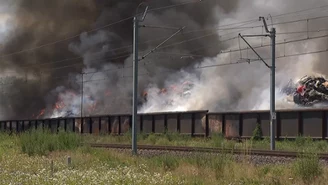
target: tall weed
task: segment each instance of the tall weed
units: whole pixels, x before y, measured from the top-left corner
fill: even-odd
[[[179,162],[180,160],[175,156],[168,154],[163,154],[165,155],[160,155],[152,158],[153,163],[151,164],[153,165],[162,167],[165,171],[171,171],[175,169],[179,166]]]
[[[211,135],[211,139],[210,142],[211,140],[211,145],[215,147],[223,147],[223,144],[225,140],[224,135],[221,133],[214,133]]]
[[[75,133],[72,133],[61,131],[60,130],[58,134],[54,134],[49,131],[49,130],[40,128],[36,130],[34,129],[33,129],[29,131],[25,132],[20,135],[19,136],[19,140],[22,152],[28,154],[29,156],[36,155],[45,155],[49,153],[50,152],[57,150],[71,150],[78,147],[82,142],[80,136]]]
[[[300,156],[294,163],[293,166],[293,172],[296,177],[300,178],[303,182],[307,184],[312,182],[317,178],[322,175],[323,171],[323,169],[320,164],[318,156],[316,154],[309,152],[310,153],[305,153],[301,155]]]

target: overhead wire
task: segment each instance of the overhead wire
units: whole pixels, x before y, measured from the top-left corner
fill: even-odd
[[[251,63],[256,62],[261,60],[257,59],[253,59],[251,60],[247,60],[243,61],[243,60],[235,62],[224,63],[208,65],[195,67],[190,69],[196,69],[194,70],[209,68],[219,67],[233,65],[245,63]],[[306,55],[311,54],[317,54],[321,53],[328,52],[328,50],[326,49],[323,50],[308,52],[293,54],[281,56],[276,57],[276,59],[291,57]],[[90,79],[86,81],[73,81],[76,83],[85,83],[99,81],[106,81],[111,79],[109,78],[104,78],[100,79],[96,79],[92,80]],[[14,83],[10,83],[6,84],[1,84],[1,86],[16,84]],[[140,74],[137,76],[142,76],[149,75],[149,73],[144,73],[146,74]],[[168,72],[172,72],[172,70],[161,70],[161,73],[166,71]],[[118,78],[124,78],[133,77],[131,76],[123,76],[121,77]],[[270,59],[268,58],[264,58],[264,60]],[[56,78],[60,78],[62,77],[58,77]],[[63,76],[62,78],[64,78]],[[55,77],[54,79],[56,79]]]
[[[277,59],[280,58],[290,57],[304,55],[311,54],[315,54],[320,53],[327,52],[327,49],[325,49],[325,50],[309,52],[303,53],[295,54],[284,56],[280,56],[276,57]],[[200,69],[216,67],[227,65],[233,65],[233,63],[228,63],[226,64],[219,64],[211,66],[201,66],[196,68],[196,69]],[[109,78],[93,80],[91,80],[91,78],[87,81],[82,81],[79,83],[87,83],[96,81],[100,82],[98,81],[103,81],[110,80]],[[276,35],[291,34],[296,34],[301,32],[287,32],[278,34]],[[239,62],[234,63],[234,64],[238,64],[243,63],[239,61]],[[143,74],[139,74],[139,76],[145,75]],[[255,60],[254,60],[250,62],[255,62]],[[307,30],[306,32],[308,32]]]
[[[236,62],[223,63],[217,64],[207,65],[194,67],[189,69],[191,69],[200,70],[208,68],[212,68],[226,66],[240,64],[245,63],[249,63],[261,61],[260,59],[256,59],[244,60],[242,59]],[[328,52],[328,49],[324,49],[324,50],[313,51],[311,52],[307,52],[292,54],[281,56],[276,57],[276,59],[286,58],[291,57],[299,56],[312,54],[316,54]],[[169,72],[173,72],[170,70],[161,70],[161,73],[166,71]],[[269,59],[271,58],[262,58],[265,60]]]
[[[172,45],[164,46],[157,49],[161,49],[166,48],[168,47],[177,45],[187,42],[200,39],[206,37],[216,34],[217,34],[216,32],[212,32],[212,33],[198,37],[182,41],[171,44]],[[321,16],[319,17],[310,18],[306,19],[302,19],[290,21],[283,22],[277,23],[272,24],[274,25],[288,24],[292,23],[304,21],[309,20],[319,19],[324,18],[328,18],[328,16]],[[262,27],[262,25],[260,26],[254,26],[249,28],[257,28]]]
[[[242,61],[226,63],[217,64],[202,66],[195,67],[192,69],[198,69],[209,68],[214,67],[231,65],[243,63],[249,63],[257,61],[260,61],[257,59],[252,59],[250,60]],[[300,53],[285,55],[281,56],[277,56],[276,59],[284,58],[289,57],[305,55],[310,54],[314,54],[326,52],[328,51],[328,49],[326,49],[322,50],[309,52]],[[85,74],[89,74],[102,73],[108,71],[117,70],[113,68],[112,69],[108,69],[100,71],[84,73]],[[314,38],[310,38],[302,39],[298,40],[298,41],[302,40],[303,41],[321,38],[326,37],[328,37],[328,35],[325,35],[323,36],[318,37]],[[131,64],[131,66],[127,66],[125,67],[119,68],[120,70],[133,67],[132,66]],[[99,80],[91,80],[91,78],[88,80],[83,82],[83,83],[88,81],[90,82],[95,81],[99,81]],[[277,43],[277,45],[282,44],[288,43],[292,43],[292,41],[287,41],[288,42],[282,43]],[[232,50],[234,51],[225,52],[228,53],[239,51],[240,50]],[[148,65],[153,63],[145,63],[142,65]],[[150,73],[145,73],[140,75],[143,76],[148,74]],[[255,48],[263,47],[267,47],[265,46],[259,46]],[[108,78],[105,78],[100,80],[101,81]],[[174,54],[178,55],[180,54],[176,53]],[[264,58],[266,60],[270,58]],[[126,77],[128,76],[124,76],[122,77]],[[293,41],[293,42],[297,42],[295,41]],[[162,53],[165,54],[165,53],[166,52]],[[170,69],[169,71],[171,71]],[[61,78],[60,76],[59,78]]]
[[[18,51],[6,54],[0,55],[0,59],[1,58],[13,55],[18,54],[29,51],[41,48],[47,46],[52,45],[65,41],[73,39],[79,37],[81,33],[74,35],[67,38],[62,39],[37,46],[33,48],[25,49]],[[166,9],[177,7],[189,4],[202,2],[198,0],[190,0],[192,1],[187,1],[179,4],[166,6],[157,8],[149,9],[148,8],[148,12],[156,11]],[[110,23],[98,28],[93,29],[86,31],[82,32],[85,33],[89,33],[107,28],[120,23],[128,20],[133,18],[135,16],[130,16],[125,18],[124,18],[115,22]],[[271,17],[278,17],[307,11],[320,8],[320,7],[314,7],[316,8],[311,8],[282,14],[274,15]],[[248,20],[234,23],[227,24],[225,25],[221,25],[221,27],[229,26],[239,24],[252,22],[259,19],[252,19]],[[321,7],[327,7],[328,5]]]
[[[83,58],[84,57],[71,57],[73,58],[69,58],[56,61],[47,63],[37,64],[33,64],[25,66],[22,68],[26,68],[30,66],[39,65],[39,66],[43,65],[47,65],[51,64],[64,62],[68,61],[75,60]],[[238,28],[239,27],[229,28],[222,28],[222,27],[232,25],[240,24],[244,23],[247,24],[255,22],[255,20],[249,20],[247,21],[241,22],[224,25],[219,28],[214,29],[217,30],[222,30],[239,29],[243,29],[242,27]],[[180,42],[181,43],[175,43],[178,45],[187,42],[200,39],[200,38],[204,38],[215,34],[216,33],[212,33],[201,37],[192,39],[192,40]],[[192,33],[202,31],[212,30],[210,29],[202,29],[200,30],[193,30],[186,32],[183,33],[185,34]],[[291,21],[280,23],[274,23],[274,25],[281,24],[285,24],[299,21],[303,21],[306,19],[304,19],[299,20]],[[113,49],[108,51],[108,52],[126,48],[132,47],[132,45],[122,47]],[[295,12],[287,13],[274,16],[272,17],[287,15],[299,12],[297,11]],[[110,26],[126,20],[124,19],[121,20],[113,23],[105,26]],[[328,16],[323,16],[314,18],[312,18],[306,20],[310,20],[315,19],[328,17]],[[250,27],[244,27],[246,28],[250,28],[263,27],[261,26],[254,26]],[[155,41],[155,40],[150,40],[143,43],[139,43],[142,44],[150,42]],[[167,6],[162,8],[171,8],[173,6]],[[302,10],[302,12],[305,11],[312,10],[310,9],[305,9],[307,10]],[[183,5],[184,3],[180,4],[175,6],[178,6]],[[98,30],[102,28],[97,28],[99,29],[95,29],[93,30]],[[170,46],[164,46],[164,48],[168,47]],[[4,55],[0,56],[0,57],[4,57]],[[59,40],[60,41],[56,41],[56,43],[61,41]],[[156,40],[160,40],[161,39],[156,39]],[[74,65],[78,65],[80,64],[76,64]],[[160,9],[162,9],[161,8],[157,8]]]
[[[182,41],[158,48],[158,50],[163,49],[168,47],[182,44],[188,42],[211,36],[217,34],[217,32],[212,32],[212,33],[194,38]],[[81,57],[75,57],[64,59],[46,63],[38,64],[32,64],[21,67],[23,68],[28,68],[31,66],[40,66],[58,63],[70,61],[84,58],[80,56]],[[306,19],[302,19],[290,21],[285,22],[275,23],[272,25],[286,24],[304,21],[309,20],[324,18],[328,18],[328,16],[319,16],[321,17],[317,17]],[[321,30],[305,31],[293,32],[281,33],[277,33],[277,35],[288,34],[298,33],[313,32],[327,31],[327,29],[323,29]],[[261,26],[253,26],[251,27],[243,27],[237,28],[239,27],[231,28],[224,29],[222,30],[237,29],[249,29],[263,27]],[[132,45],[128,45],[128,46],[121,47],[112,49],[108,51],[105,53],[115,51],[121,49],[132,47]],[[158,40],[159,40],[163,39],[162,38],[151,40],[150,40],[139,44],[142,44]],[[194,30],[192,31],[184,32],[184,34],[192,33],[200,31],[201,30]],[[206,29],[209,30],[211,29]],[[167,37],[162,37],[165,38]],[[93,54],[96,55],[98,54]]]
[[[328,34],[324,35],[323,35],[307,38],[303,38],[295,40],[292,40],[281,42],[276,43],[276,45],[280,45],[292,43],[305,41],[310,40],[318,39],[328,37]],[[243,48],[241,49],[237,49],[225,51],[220,52],[221,54],[225,53],[236,52],[247,50],[249,48]],[[253,48],[255,49],[271,46],[271,44],[267,44],[263,45],[255,46]]]
[[[316,39],[326,37],[328,36],[326,35],[323,36],[313,37],[306,39],[301,39],[283,42],[278,43],[275,45],[285,44],[290,43],[303,41],[311,39]],[[88,62],[91,62],[101,61],[112,60],[127,57],[131,55],[129,54],[125,55],[121,55],[123,56],[105,58],[97,60],[92,60]],[[202,38],[203,38],[209,35],[205,35],[205,36],[198,37],[182,41],[178,43],[172,44],[164,47],[167,47],[184,43]],[[78,63],[76,64],[68,65],[54,68],[50,69],[46,69],[49,70],[56,70],[61,69],[68,68],[80,65],[84,65],[82,63]],[[239,51],[247,50],[247,48],[242,48],[244,49],[240,49],[225,51],[220,52],[222,53],[227,53]],[[239,38],[237,37],[238,36],[234,37],[219,41],[221,43]],[[180,54],[183,56],[197,56],[199,57],[201,55],[185,54]],[[256,46],[253,48],[257,49],[256,48],[266,47],[270,45],[269,44],[267,45]],[[293,34],[298,33],[300,32],[287,32],[283,34]],[[119,67],[115,69],[129,68],[133,66],[131,66],[127,67]],[[103,71],[99,71],[95,72],[90,72],[87,74],[101,72]],[[233,34],[231,33],[227,33],[226,35]],[[203,49],[209,47],[202,47]],[[196,49],[198,50],[202,49],[200,48]],[[193,52],[195,52],[195,50],[190,51]],[[246,28],[244,31],[247,30]],[[177,53],[174,54],[177,55]]]
[[[10,53],[6,54],[0,55],[0,58],[22,53],[45,47],[51,45],[52,45],[65,41],[73,39],[79,37],[81,33],[75,35],[66,38],[52,42],[51,42],[44,44],[31,48],[27,49],[23,49],[23,50]],[[81,32],[84,33],[89,33],[104,29],[128,20],[132,19],[135,16],[131,16],[127,17],[115,22],[107,24],[101,27],[89,30],[90,31]],[[148,13],[149,12],[160,10],[177,7],[189,4],[202,2],[198,0],[192,0],[186,2],[168,6],[160,7],[158,8],[148,9]]]
[[[222,28],[231,25],[246,23],[258,22],[260,20],[258,19],[253,19],[243,22],[239,22],[230,24],[222,25],[212,28],[206,28],[202,29],[192,30],[188,32],[183,32],[186,33],[190,33],[203,31],[218,30],[224,30],[239,29],[235,27],[226,28]],[[322,18],[326,18],[328,16],[317,16],[317,17],[302,19],[295,20],[295,22],[310,20],[318,19]],[[299,12],[297,10],[296,12],[292,12],[283,14],[276,15],[271,17],[278,17],[288,15]],[[271,25],[277,25],[281,24],[294,23],[294,21],[288,21],[284,22],[278,23],[274,23]],[[246,28],[258,28],[263,26],[264,25],[260,24],[255,26],[245,27]],[[327,7],[328,9],[328,5],[324,7]],[[305,9],[308,10],[312,10],[310,9]],[[313,8],[316,9],[318,8]],[[303,11],[305,11],[304,9]]]
[[[236,62],[224,63],[208,65],[194,67],[190,69],[200,70],[208,68],[212,68],[226,66],[239,64],[246,63],[250,63],[260,61],[259,59],[256,59],[252,60],[241,60]],[[324,50],[313,51],[311,52],[306,52],[294,54],[284,55],[286,56],[280,56],[276,57],[276,59],[292,57],[306,55],[313,54],[317,54],[321,53],[328,52],[328,49],[324,49]],[[84,81],[83,83],[87,82],[100,81],[107,81],[105,80],[110,78],[105,78],[103,79],[99,79],[101,80],[95,79],[97,80]],[[161,70],[161,73],[166,71],[168,72],[172,72],[172,70]],[[147,73],[145,74],[140,74],[140,76],[144,76],[149,74]],[[264,60],[271,59],[269,58],[264,58]],[[80,83],[82,83],[81,81]]]
[[[31,64],[23,66],[21,67],[24,68],[29,68],[33,66],[40,66],[49,65],[53,64],[66,62],[75,60],[84,58],[82,57],[84,56],[81,56],[77,57],[73,57],[60,60],[49,62],[38,64]],[[107,51],[101,54],[105,54],[113,51],[117,51],[118,50],[128,48],[133,46],[131,45],[127,45],[129,46],[125,46],[117,48],[112,49]],[[142,44],[143,44],[155,41],[160,40],[164,38],[167,38],[167,36],[165,37],[159,38],[146,41],[141,43]],[[191,41],[194,40],[196,40],[207,37],[208,36],[216,34],[217,32],[213,33],[209,34],[211,35],[207,35],[191,39]],[[127,57],[131,54],[128,54],[121,57],[118,57],[121,58]],[[128,51],[126,52],[127,51],[120,53],[119,54],[129,53]],[[96,58],[96,61],[101,61],[105,59],[103,59],[97,60]],[[184,34],[193,33],[191,32],[186,32],[188,33],[184,33]],[[71,65],[69,66],[80,65],[78,64],[73,64],[75,65]],[[94,55],[98,55],[98,53],[94,53],[96,54],[91,54]],[[90,61],[95,61],[94,59]],[[114,58],[114,59],[118,59],[119,58]],[[190,41],[186,41],[184,42],[188,42]],[[63,68],[59,68],[57,69],[61,69]]]
[[[278,17],[294,14],[304,12],[313,10],[320,9],[328,8],[328,5],[325,5],[321,6],[312,8],[302,9],[304,10],[299,10],[292,12],[285,13],[277,15],[273,15],[272,17]]]
[[[316,19],[326,17],[328,17],[328,16],[320,16],[322,17],[310,18],[312,19]],[[234,29],[239,29],[237,28],[229,28],[225,29],[221,29],[223,30]],[[251,21],[247,21],[247,23],[255,22],[253,20]],[[190,40],[188,41],[192,40],[191,41],[199,38],[192,38],[194,39],[188,39]],[[182,43],[188,42],[187,41],[189,40],[184,40],[186,41],[182,41]],[[202,38],[207,36],[209,35],[204,35],[206,36],[199,37]],[[287,23],[291,23],[291,21],[290,21],[288,22],[284,22]],[[284,24],[282,23],[274,23],[277,24]],[[249,28],[255,28],[253,27],[246,27]],[[61,69],[60,66],[59,68],[55,68],[57,69]],[[194,32],[192,31],[188,32],[190,33]],[[41,65],[46,65],[47,63],[43,64]],[[298,21],[303,21],[301,20],[295,20]],[[179,43],[176,44],[181,44],[181,43],[180,41]],[[61,60],[64,61],[68,59],[63,59],[65,60]],[[72,66],[77,65],[79,64],[75,64]],[[287,34],[292,34],[293,33],[289,33]],[[73,58],[75,59],[78,57]],[[292,21],[292,22],[296,22],[294,21]],[[275,17],[277,16],[272,16]],[[164,46],[167,47],[169,46]],[[118,49],[120,48],[115,48]],[[307,20],[309,20],[308,18]],[[237,24],[236,22],[235,24]],[[226,26],[228,26],[227,24]],[[195,29],[194,31],[196,31]],[[286,34],[288,33],[284,33]],[[232,37],[231,39],[233,39]],[[123,48],[122,46],[121,48]],[[57,62],[59,62],[58,60]],[[65,67],[67,67],[66,65]]]

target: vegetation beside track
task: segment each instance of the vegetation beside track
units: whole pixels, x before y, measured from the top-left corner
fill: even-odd
[[[183,135],[176,133],[167,133],[162,135],[154,134],[137,134],[137,143],[143,145],[180,146],[205,147],[213,147],[241,149],[249,150],[253,149],[257,149],[270,150],[270,138],[259,139],[255,131],[252,139],[246,140],[241,141],[241,142],[233,140],[226,140],[223,136],[219,134],[215,134],[211,136],[211,138],[196,137],[192,137],[188,135]],[[325,153],[328,153],[328,142],[323,140],[319,140],[315,141],[309,137],[299,137],[294,140],[290,140],[286,139],[281,141],[276,141],[276,150],[293,151],[305,151],[307,150]],[[131,132],[128,132],[123,135],[119,136],[103,135],[96,136],[90,135],[85,135],[84,141],[90,143],[100,143],[123,144],[131,144],[132,137]]]
[[[217,156],[212,156],[204,154],[194,154],[183,158],[172,154],[159,155],[154,157],[144,157],[140,156],[136,157],[126,153],[119,153],[111,150],[97,149],[81,145],[81,142],[96,140],[103,141],[107,140],[130,143],[130,136],[116,137],[103,136],[99,137],[93,136],[83,136],[72,133],[66,133],[62,132],[55,134],[38,130],[17,135],[0,134],[0,184],[285,184],[325,184],[328,179],[328,167],[320,165],[319,161],[315,154],[309,154],[301,157],[292,164],[255,166],[249,163],[248,159],[245,155],[243,162],[233,162],[231,154],[221,154]],[[167,134],[165,140],[162,136],[149,135],[151,136],[139,135],[139,143],[150,144],[162,144],[176,142],[179,144],[194,145],[209,143],[213,146],[222,146],[222,142],[229,147],[231,143],[236,144],[232,141],[227,141],[217,136],[212,140],[204,141],[174,134]],[[309,142],[308,140],[304,139],[300,141],[296,141],[294,146]],[[71,165],[66,164],[67,155],[71,157],[72,161]],[[53,160],[53,166],[50,164]]]

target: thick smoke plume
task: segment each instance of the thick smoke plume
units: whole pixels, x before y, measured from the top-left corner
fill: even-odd
[[[171,110],[181,111],[203,109],[214,111],[249,110],[269,109],[269,100],[270,70],[261,62],[254,62],[249,64],[245,63],[217,67],[203,68],[187,72],[183,71],[176,72],[175,76],[171,79],[166,81],[168,89],[170,84],[177,84],[181,86],[181,81],[190,81],[195,85],[188,92],[187,96],[177,93],[158,94],[158,87],[151,87],[150,92],[149,101],[142,108],[141,112]],[[322,39],[310,40],[287,44],[277,45],[276,57],[279,57],[276,61],[276,102],[277,108],[300,108],[292,103],[288,103],[284,94],[279,91],[288,83],[289,79],[295,81],[305,75],[327,75],[325,54],[316,54],[302,55],[291,57],[283,57],[283,56],[303,53],[327,49],[327,38]],[[239,2],[237,10],[231,13],[226,13],[218,11],[216,15],[221,19],[219,25],[231,24],[231,22],[237,22],[263,16],[267,17],[268,14],[277,15],[304,9],[311,7],[318,7],[321,5],[325,5],[325,1],[276,1],[271,0],[267,1],[254,0],[252,3],[243,1]],[[309,21],[308,27],[305,21],[284,25],[275,25],[278,34],[276,38],[278,42],[290,41],[302,38],[307,38],[307,33],[279,35],[278,33],[302,31],[306,33],[307,29],[314,31],[321,29],[327,29],[327,18]],[[220,65],[230,63],[242,62],[241,58],[257,59],[257,56],[249,49],[248,51],[219,54],[215,57],[209,57],[205,58],[193,67]],[[315,17],[325,15],[325,11],[321,9],[273,18],[273,23]],[[224,51],[235,50],[241,48],[245,48],[246,44],[241,40],[236,39],[225,45]],[[268,59],[266,63],[271,64],[271,50],[269,46],[257,49],[257,51],[264,58]],[[270,43],[270,39],[254,38],[246,38],[254,46],[265,45]],[[259,29],[251,29],[241,32],[243,34],[259,34],[263,33],[261,28]],[[310,32],[308,36],[313,37],[328,34],[325,32],[320,32],[316,33]],[[163,100],[169,99],[169,106],[163,107]],[[258,23],[246,25],[250,26],[263,25],[259,21]],[[269,15],[267,22],[271,29],[271,20]],[[236,36],[238,32],[233,35],[230,33],[230,37]]]
[[[0,40],[2,57],[1,66],[2,73],[1,104],[2,119],[34,118],[38,117],[79,116],[82,108],[83,115],[126,113],[131,112],[132,94],[132,48],[127,46],[132,45],[132,19],[92,32],[84,32],[134,15],[136,8],[142,1],[102,0],[61,0],[45,3],[40,0],[14,0],[9,3],[1,0],[0,11]],[[324,4],[324,0],[308,1],[269,1],[255,0],[246,2],[237,0],[223,1],[208,0],[197,3],[156,11],[149,12],[143,24],[147,26],[140,29],[140,57],[177,31],[170,29],[146,28],[150,26],[173,27],[177,29],[185,26],[184,30],[164,44],[159,50],[140,62],[139,69],[139,86],[140,112],[203,109],[214,111],[245,109],[269,109],[269,70],[259,62],[216,67],[194,69],[200,66],[214,65],[238,61],[241,56],[239,52],[220,54],[220,51],[240,48],[237,39],[225,42],[218,41],[237,36],[239,32],[247,34],[260,33],[261,29],[216,31],[209,28],[255,18],[270,14],[274,15]],[[315,73],[325,74],[327,67],[321,54],[277,59],[277,85],[278,90],[289,79],[296,79],[304,75]],[[327,42],[322,42],[318,39],[311,42],[296,43],[277,46],[277,56],[318,50],[327,46]],[[273,18],[274,22],[291,20],[322,15],[325,11],[314,11],[302,14]],[[284,32],[306,30],[307,25],[303,22],[290,25],[277,25],[277,32]],[[150,9],[184,3],[184,0],[149,0]],[[310,22],[311,30],[324,29],[327,18]],[[303,33],[296,35],[277,35],[277,42],[293,38],[308,37]],[[40,48],[12,55],[10,53],[41,45],[58,40],[63,41],[50,45],[46,45]],[[270,58],[270,46],[257,50],[265,58]],[[277,91],[277,103],[280,108],[294,106],[286,104]],[[252,44],[270,43],[268,39],[250,39]],[[242,51],[243,58],[255,58],[254,53]],[[261,25],[260,21],[244,26]],[[241,47],[247,47],[241,40]],[[198,37],[202,38],[183,42]],[[189,33],[193,30],[199,31]],[[270,17],[268,21],[270,27]]]

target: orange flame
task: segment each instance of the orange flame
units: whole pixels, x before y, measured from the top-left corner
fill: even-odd
[[[36,118],[37,119],[41,117],[43,114],[44,116],[45,110],[46,109],[42,109],[39,114]]]
[[[61,109],[65,107],[66,105],[65,106],[64,102],[60,101],[62,102],[57,102],[54,107],[54,109]]]

